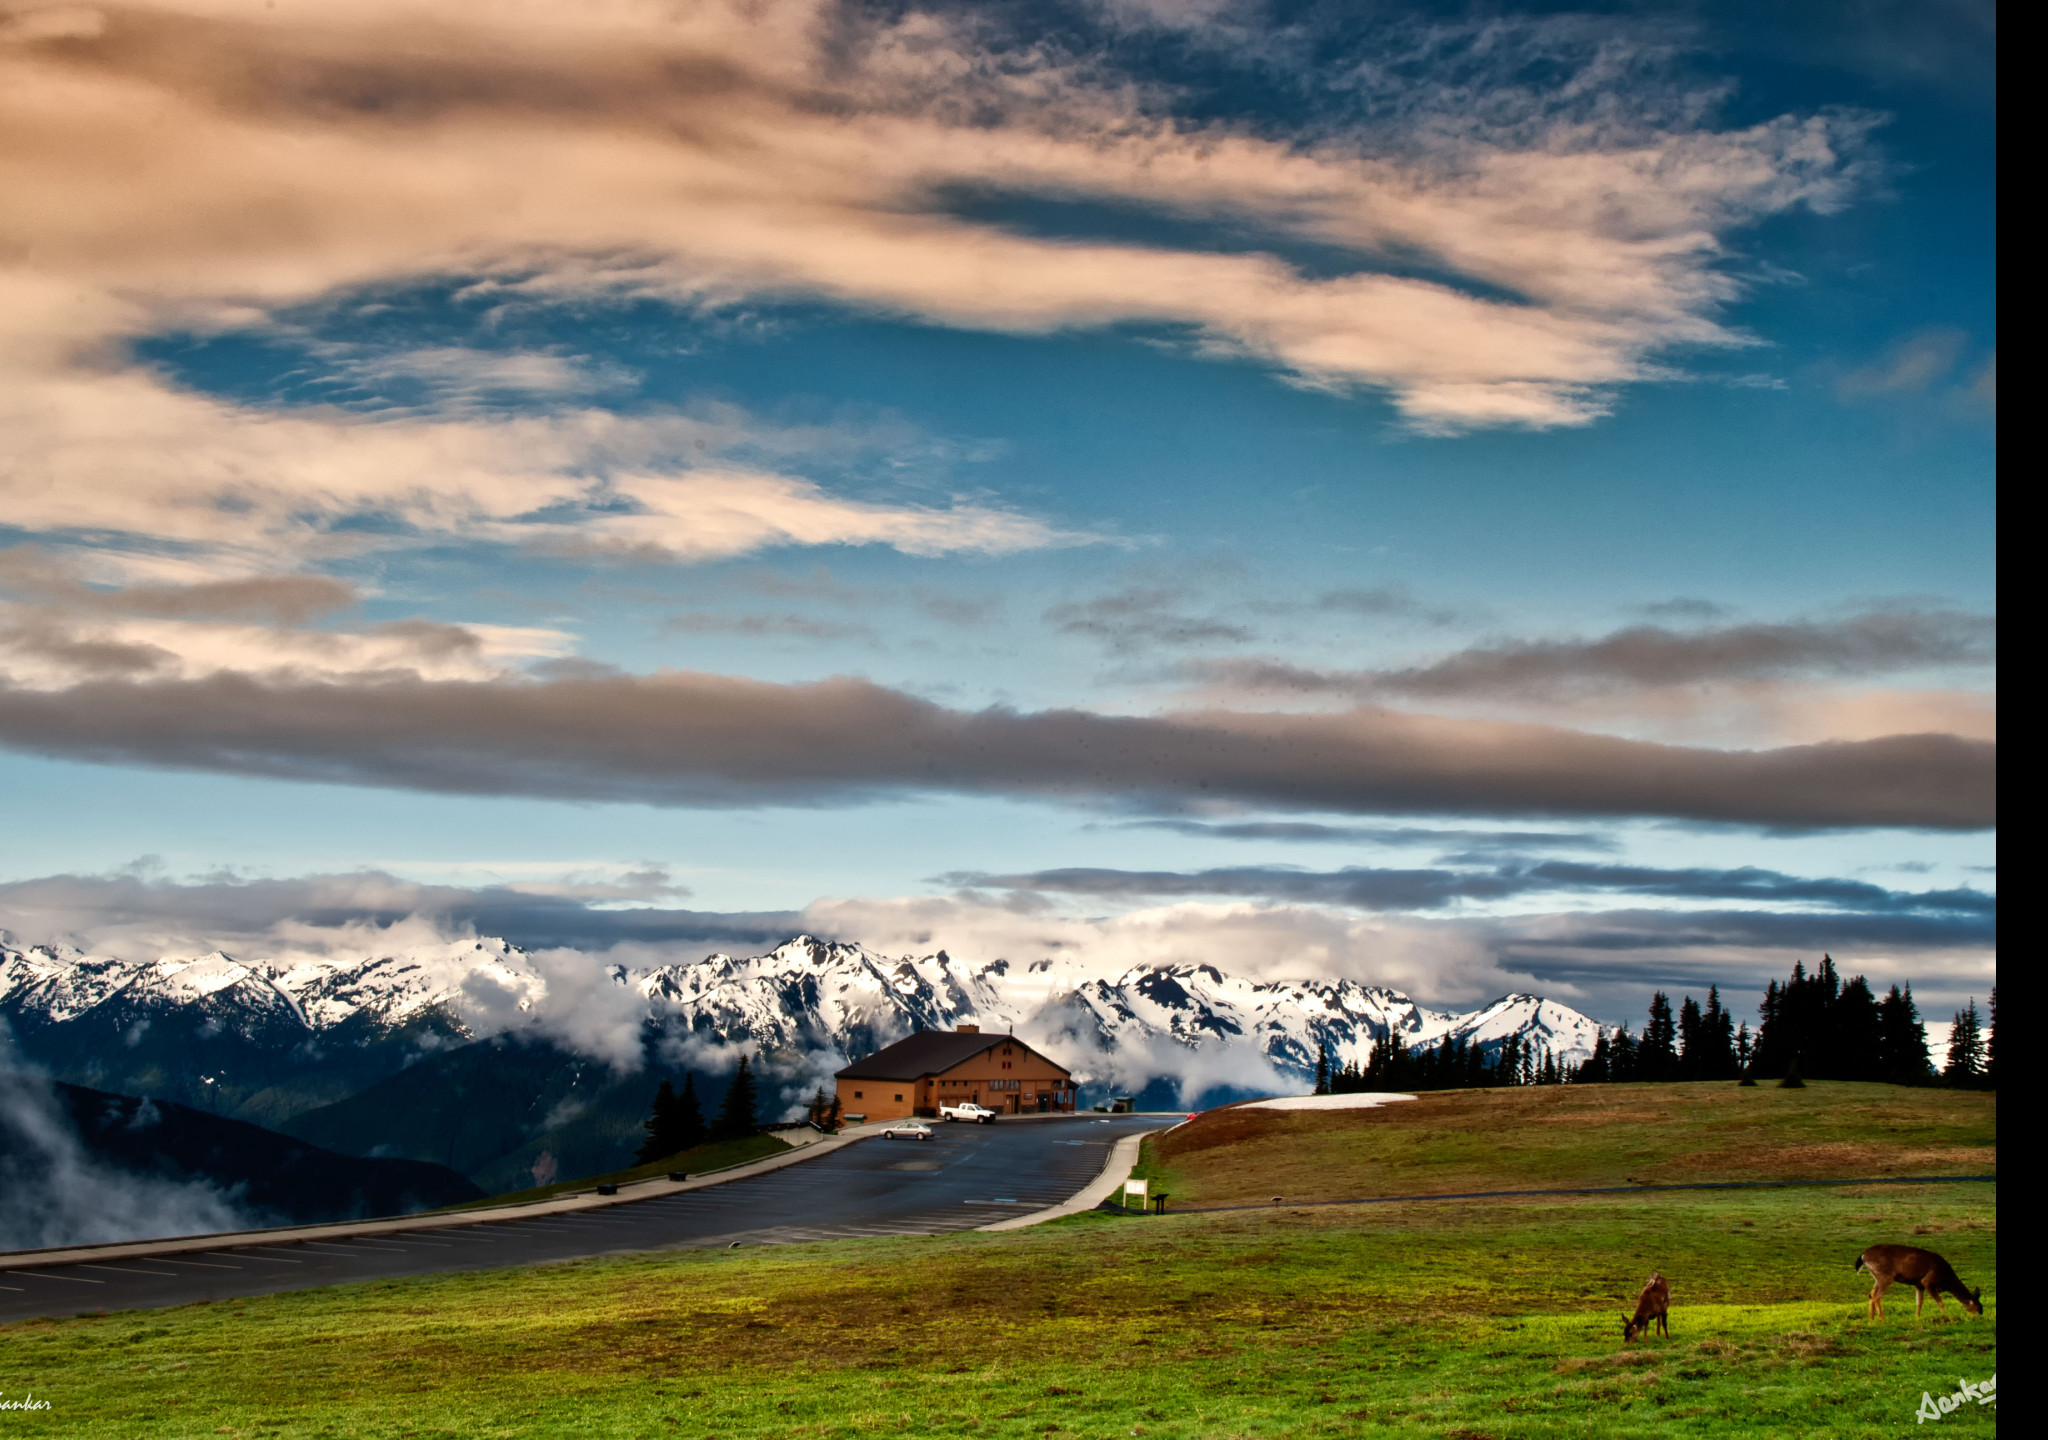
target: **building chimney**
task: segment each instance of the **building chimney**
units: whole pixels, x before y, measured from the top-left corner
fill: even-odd
[[[980,1027],[976,1024],[961,1024],[956,1027],[956,1033],[971,1034],[976,1034],[980,1033]]]

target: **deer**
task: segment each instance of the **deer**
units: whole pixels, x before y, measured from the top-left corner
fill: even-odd
[[[1640,1293],[1634,1316],[1624,1322],[1624,1344],[1631,1342],[1637,1334],[1647,1335],[1653,1322],[1661,1333],[1668,1337],[1668,1313],[1670,1294],[1669,1282],[1659,1273],[1654,1271]]]
[[[1940,1312],[1944,1293],[1956,1296],[1969,1314],[1982,1315],[1981,1289],[1967,1289],[1945,1257],[1929,1250],[1898,1244],[1879,1244],[1866,1249],[1855,1262],[1854,1271],[1869,1273],[1875,1280],[1869,1303],[1868,1318],[1882,1318],[1882,1295],[1892,1283],[1903,1281],[1916,1287],[1916,1319],[1921,1315],[1926,1297],[1933,1296]]]

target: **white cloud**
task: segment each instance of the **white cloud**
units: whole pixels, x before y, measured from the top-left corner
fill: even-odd
[[[1028,517],[979,505],[886,505],[837,498],[809,480],[703,461],[740,445],[797,455],[819,448],[842,452],[866,442],[858,435],[820,431],[779,432],[729,411],[627,417],[586,407],[525,415],[356,414],[338,407],[265,410],[176,390],[142,370],[37,369],[0,360],[0,500],[8,524],[24,531],[95,538],[101,550],[203,558],[204,573],[248,573],[445,536],[513,544],[567,542],[667,559],[722,558],[776,545],[886,544],[917,554],[1000,553],[1079,540]]]
[[[3,504],[13,525],[42,532],[110,532],[254,558],[375,543],[338,521],[374,516],[423,533],[469,535],[567,507],[592,539],[690,559],[765,544],[884,543],[922,554],[1058,544],[1038,522],[977,507],[868,506],[828,497],[800,478],[703,467],[674,453],[691,422],[571,411],[543,416],[366,417],[337,410],[282,413],[189,395],[120,359],[124,342],[169,326],[241,325],[343,288],[466,275],[530,302],[639,292],[689,304],[791,296],[952,326],[1034,333],[1134,323],[1170,326],[1206,353],[1247,357],[1315,386],[1378,388],[1421,428],[1577,424],[1605,411],[1617,386],[1654,376],[1672,347],[1741,343],[1713,315],[1736,286],[1719,268],[1731,231],[1786,208],[1842,203],[1863,121],[1792,117],[1720,132],[1697,120],[1588,123],[1527,97],[1513,125],[1473,126],[1415,81],[1380,110],[1395,119],[1291,144],[1230,123],[1176,119],[1127,76],[978,37],[970,20],[915,13],[864,21],[823,1],[468,5],[307,0],[261,11],[221,0],[16,12],[0,45],[0,255]],[[955,214],[947,197],[964,189],[1123,205],[1349,253],[1357,273],[1314,276],[1273,255],[1177,244],[1039,238]],[[442,347],[374,362],[335,356],[336,377],[410,374],[457,412],[493,388],[563,401],[607,382],[557,355],[491,356]],[[1387,255],[1420,258],[1423,275],[1385,266]],[[1627,82],[1602,69],[1614,111]]]
[[[1502,968],[1475,929],[1438,922],[1415,922],[1324,907],[1194,902],[1132,909],[1113,915],[1082,915],[1045,906],[1014,906],[954,897],[828,899],[814,902],[801,913],[806,928],[888,953],[927,953],[940,947],[957,954],[1030,960],[1052,955],[1075,959],[1104,972],[1165,965],[1211,965],[1228,974],[1264,981],[1341,978],[1394,987],[1433,1005],[1473,1004],[1517,988],[1534,988],[1531,977]]]
[[[111,676],[155,680],[192,680],[220,674],[266,676],[276,679],[335,679],[401,675],[447,681],[500,680],[517,672],[517,661],[563,657],[575,648],[572,635],[548,628],[401,622],[364,632],[137,617],[100,617],[49,607],[0,604],[0,682],[29,689],[52,689]]]

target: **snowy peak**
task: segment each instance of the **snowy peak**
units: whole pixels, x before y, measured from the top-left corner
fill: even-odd
[[[1139,1061],[1161,1075],[1223,1065],[1247,1084],[1286,1084],[1310,1074],[1322,1049],[1338,1064],[1365,1064],[1378,1045],[1430,1045],[1450,1036],[1490,1051],[1517,1035],[1534,1051],[1570,1064],[1590,1054],[1601,1027],[1570,1008],[1534,995],[1512,994],[1465,1015],[1428,1009],[1396,990],[1349,981],[1260,982],[1206,965],[1098,969],[1073,956],[969,963],[942,951],[922,956],[884,956],[853,943],[798,936],[766,953],[743,958],[721,953],[646,969],[601,966],[578,979],[498,938],[474,938],[356,956],[285,954],[260,959],[215,952],[132,963],[56,947],[0,951],[0,1013],[18,1024],[60,1025],[90,1017],[125,1026],[167,1011],[186,1011],[249,1036],[375,1033],[431,1015],[470,1037],[565,1019],[595,979],[625,993],[645,1031],[743,1045],[808,1064],[866,1053],[914,1031],[967,1025],[1024,1035],[1088,1078],[1128,1080]]]

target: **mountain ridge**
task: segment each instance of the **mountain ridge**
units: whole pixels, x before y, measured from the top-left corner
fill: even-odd
[[[1088,1086],[1128,1088],[1157,1077],[1280,1086],[1308,1077],[1325,1045],[1334,1064],[1364,1063],[1378,1044],[1428,1045],[1451,1036],[1491,1050],[1516,1034],[1568,1064],[1588,1055],[1602,1027],[1569,1007],[1533,994],[1509,994],[1467,1013],[1433,1009],[1392,988],[1343,980],[1253,981],[1207,964],[1104,966],[1071,956],[968,962],[946,952],[890,957],[850,942],[801,935],[751,958],[716,951],[697,960],[634,968],[594,961],[575,976],[496,936],[349,954],[238,958],[219,950],[126,962],[62,946],[0,947],[0,1011],[29,1052],[49,1065],[53,1049],[97,1057],[99,1080],[137,1069],[177,1099],[232,1113],[259,1103],[256,1097],[298,1058],[309,1068],[353,1058],[369,1084],[437,1051],[495,1034],[528,1030],[629,1069],[645,1044],[685,1062],[744,1046],[778,1058],[811,1079],[914,1030],[972,1025],[1015,1032],[1070,1065]],[[571,1019],[609,1021],[603,1041],[573,1030]]]

